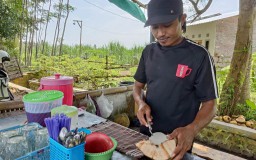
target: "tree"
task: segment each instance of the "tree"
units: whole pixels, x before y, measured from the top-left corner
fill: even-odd
[[[212,0],[183,0],[183,1],[185,5],[190,5],[188,6],[192,5],[192,7],[189,7],[192,14],[190,17],[190,18],[194,18],[190,21],[193,22],[195,20],[207,10],[210,6],[212,2]],[[135,3],[140,7],[144,8],[145,10],[147,7],[147,5],[142,3],[138,0],[131,0]],[[114,3],[122,3],[118,1],[116,2],[111,2]]]
[[[192,15],[193,19],[190,21],[192,22],[194,21],[207,10],[210,6],[212,2],[212,0],[194,0],[196,1],[192,0],[186,0],[185,3],[189,3],[187,1],[192,4],[194,11],[191,11],[195,13],[193,14]],[[203,5],[203,7],[200,7],[200,5]],[[205,3],[207,4],[204,4]]]
[[[227,115],[238,114],[240,107],[239,109],[240,104],[244,103],[245,100],[250,97],[249,83],[251,62],[252,50],[253,26],[255,20],[256,12],[256,0],[240,0],[239,11],[238,28],[236,36],[236,41],[233,56],[231,61],[230,70],[223,86],[223,90],[222,90],[220,98],[219,111],[221,115]]]
[[[75,8],[70,5],[69,4],[69,0],[67,0],[66,7],[66,17],[65,18],[64,25],[61,38],[60,40],[60,44],[59,55],[63,54],[62,53],[62,48],[64,37],[66,27],[67,21],[67,20],[69,16],[70,11],[73,11],[74,9]]]
[[[50,13],[51,9],[52,2],[53,1],[49,0],[49,5],[46,19],[46,23],[44,35],[43,41],[42,54],[44,54],[45,48],[47,31],[49,22],[51,18],[51,14],[50,16],[51,12]]]
[[[19,15],[21,9],[22,11],[22,7],[20,1],[18,1],[14,4],[10,4],[15,2],[11,2],[0,0],[0,23],[0,40],[7,39],[15,38],[15,37],[19,32]]]
[[[55,7],[57,11],[57,20],[55,29],[54,38],[52,46],[52,51],[51,55],[57,55],[56,52],[57,44],[59,39],[60,25],[62,16],[63,8],[64,10],[63,0],[59,0],[59,3],[56,5],[54,5],[54,9]]]

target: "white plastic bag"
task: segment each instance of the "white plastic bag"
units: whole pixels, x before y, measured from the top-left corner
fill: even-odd
[[[104,95],[103,92],[102,94],[96,101],[99,107],[100,112],[102,117],[104,118],[108,118],[111,114],[113,110],[113,102],[108,100]]]

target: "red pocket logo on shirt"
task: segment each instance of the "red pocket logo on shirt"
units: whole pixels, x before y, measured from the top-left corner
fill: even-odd
[[[186,65],[178,64],[177,71],[176,72],[176,76],[180,78],[183,78],[187,76],[191,73],[192,69],[190,68]]]

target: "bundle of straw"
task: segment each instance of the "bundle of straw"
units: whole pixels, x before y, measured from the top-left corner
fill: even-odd
[[[44,121],[46,125],[49,135],[51,138],[58,142],[58,138],[60,130],[64,127],[66,127],[69,132],[70,130],[71,122],[71,118],[70,118],[63,114],[57,114],[54,116],[49,118],[45,118]]]

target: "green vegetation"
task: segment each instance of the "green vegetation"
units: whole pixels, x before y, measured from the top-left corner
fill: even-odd
[[[256,98],[256,53],[254,53],[253,55],[252,53],[252,58],[251,73],[250,90],[251,90],[250,95],[251,99],[246,100],[246,102],[245,104],[241,104],[241,103],[237,105],[236,112],[242,115],[246,115],[245,116],[247,120],[252,119],[256,119]],[[217,70],[217,81],[219,92],[221,92],[224,83],[230,68],[230,66],[228,66]],[[230,87],[230,92],[232,92],[232,88],[234,87]],[[230,98],[232,98],[231,96]]]
[[[13,2],[9,1],[6,2],[1,0],[0,3],[0,22],[1,20],[0,27],[0,35],[1,41],[3,38],[7,39],[11,39],[15,38],[16,34],[18,33],[20,29],[19,25],[20,21],[20,15],[21,5],[21,1],[17,1],[17,3],[13,3],[12,5],[7,5]]]
[[[79,46],[70,46],[64,45],[63,50],[63,54],[60,56],[50,56],[50,52],[46,52],[51,50],[51,46],[47,46],[46,49],[45,55],[38,55],[38,58],[32,56],[32,65],[26,71],[33,71],[40,72],[41,77],[53,75],[55,73],[60,73],[63,75],[71,76],[75,78],[75,82],[74,86],[78,88],[84,88],[82,89],[92,90],[118,86],[121,81],[134,81],[133,76],[137,68],[142,51],[144,46],[136,46],[130,49],[128,49],[121,45],[117,42],[113,42],[103,47],[99,48],[88,46],[82,46],[82,53],[80,56],[79,50]],[[237,108],[237,112],[244,115],[248,119],[255,119],[256,114],[254,106],[256,102],[256,57],[254,53],[253,55],[251,75],[251,99],[244,104],[239,104]],[[229,71],[229,66],[217,70],[217,82],[220,93],[223,85]]]
[[[77,55],[74,53],[79,53],[79,46],[69,47],[71,46],[63,46],[63,52],[64,54],[60,56],[39,55],[38,58],[33,57],[31,67],[27,68],[26,71],[33,71],[40,72],[41,77],[53,75],[55,73],[60,73],[64,75],[75,77],[76,80],[75,87],[91,90],[112,87],[118,86],[120,81],[134,81],[132,77],[136,70],[137,66],[143,47],[141,46],[136,46],[131,49],[127,49],[119,44],[113,42],[108,45],[101,48],[96,48],[88,46],[83,46],[83,51],[82,55]]]
[[[42,76],[50,76],[57,72],[63,75],[72,76],[76,79],[75,87],[91,90],[118,86],[120,81],[133,81],[132,75],[134,75],[142,50],[145,46],[138,46],[128,49],[121,45],[117,42],[113,42],[103,47],[89,46],[82,46],[81,51],[79,46],[70,46],[62,44],[65,31],[66,21],[70,14],[74,9],[69,3],[69,1],[65,2],[43,1],[44,0],[34,1],[9,0],[5,1],[0,1],[0,49],[4,49],[13,56],[17,57],[24,71],[32,71],[39,72]],[[234,70],[239,72],[226,79],[235,82],[222,87],[230,69],[230,66],[217,70],[217,77],[219,92],[223,89],[227,97],[222,96],[224,107],[228,111],[232,110],[232,112],[222,112],[226,114],[233,113],[243,114],[248,118],[255,118],[256,88],[256,54],[253,54],[251,64],[250,94],[251,98],[242,104],[237,103],[242,96],[241,89],[236,90],[237,83],[240,88],[247,74],[244,70],[239,70],[244,66],[245,62],[240,62],[240,56],[235,57],[237,63]],[[49,20],[62,23],[56,23],[55,34],[52,45],[46,42]],[[241,50],[242,56],[249,55],[242,53],[249,50]],[[238,48],[245,47],[240,45]],[[241,35],[247,35],[242,32]],[[46,7],[47,5],[47,9],[42,9]]]

